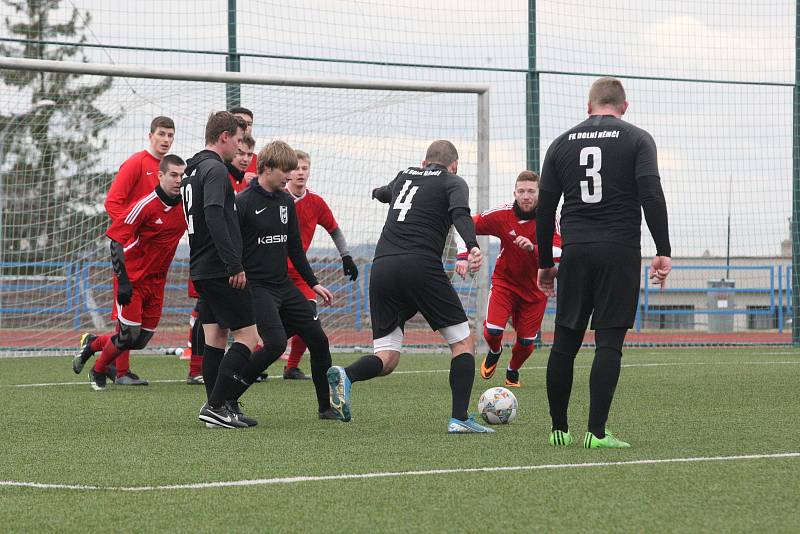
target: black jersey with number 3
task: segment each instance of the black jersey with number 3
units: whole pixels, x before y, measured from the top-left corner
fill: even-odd
[[[563,246],[576,243],[610,242],[639,247],[641,239],[641,205],[637,180],[649,176],[659,177],[655,142],[648,132],[613,116],[597,115],[590,117],[557,138],[549,148],[542,167],[540,189],[564,195],[560,223]]]
[[[390,206],[383,229],[375,251],[375,258],[403,254],[414,254],[434,258],[440,261],[452,221],[451,216],[452,210],[459,208],[469,209],[469,190],[465,181],[460,177],[447,171],[446,167],[439,165],[430,165],[424,168],[410,167],[400,172],[389,184],[378,189],[374,194],[375,198],[385,201],[390,199]]]

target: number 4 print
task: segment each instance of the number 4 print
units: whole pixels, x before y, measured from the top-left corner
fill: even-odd
[[[412,200],[419,187],[420,186],[414,186],[410,188],[411,180],[406,180],[392,208],[400,210],[397,219],[398,222],[404,222],[407,213],[412,207]]]

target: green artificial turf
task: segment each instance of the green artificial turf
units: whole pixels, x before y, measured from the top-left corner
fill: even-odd
[[[134,370],[154,383],[140,388],[109,385],[107,392],[92,392],[84,375],[73,375],[69,358],[0,359],[0,399],[4,408],[0,428],[0,481],[99,486],[104,489],[43,489],[0,485],[0,529],[14,531],[76,531],[385,532],[408,531],[453,532],[612,531],[635,532],[800,531],[800,456],[610,465],[611,462],[800,453],[800,351],[773,349],[697,349],[628,350],[608,426],[633,447],[626,450],[584,450],[580,448],[586,423],[591,350],[583,350],[577,359],[570,417],[575,444],[569,449],[554,449],[547,444],[549,429],[544,367],[547,351],[536,352],[521,373],[523,388],[514,391],[521,403],[517,419],[491,435],[449,435],[445,432],[450,410],[447,355],[404,355],[395,375],[353,385],[353,422],[318,421],[311,382],[274,379],[255,385],[243,398],[245,413],[259,419],[258,427],[244,430],[209,430],[195,418],[204,398],[204,387],[183,384],[187,365],[174,357],[133,355]],[[162,489],[130,492],[112,488],[431,470],[457,470],[453,472],[329,480],[294,481],[236,487]],[[484,381],[476,374],[472,408],[483,389],[502,384],[505,355],[493,380]],[[460,469],[522,466],[522,470],[465,472]],[[355,356],[334,354],[334,362],[347,364]],[[19,384],[81,383],[27,387]]]

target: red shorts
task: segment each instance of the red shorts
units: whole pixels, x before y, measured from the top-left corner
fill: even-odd
[[[541,326],[547,302],[546,297],[535,301],[525,300],[514,292],[502,287],[492,286],[490,290],[487,304],[486,317],[484,324],[487,328],[496,328],[503,331],[510,317],[518,338],[534,338]]]
[[[128,325],[139,326],[147,330],[155,330],[161,318],[166,278],[140,280],[133,284],[133,291],[131,303],[121,307],[116,300],[118,285],[116,277],[114,277],[114,288],[115,300],[112,318]]]
[[[297,271],[293,269],[289,269],[289,277],[294,283],[301,292],[306,299],[316,301],[316,294]]]

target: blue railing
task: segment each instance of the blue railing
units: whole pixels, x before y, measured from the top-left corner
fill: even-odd
[[[662,290],[654,287],[649,283],[648,274],[649,266],[643,264],[642,271],[642,287],[640,296],[641,306],[637,309],[636,322],[636,330],[640,332],[642,325],[642,314],[650,313],[664,315],[766,315],[778,317],[778,332],[783,333],[784,309],[791,315],[791,291],[790,276],[791,266],[772,265],[727,266],[723,265],[679,265],[671,267],[673,271],[686,270],[698,271],[703,270],[719,271],[723,270],[742,271],[764,271],[768,273],[769,287],[716,287],[694,288],[672,288],[668,287]],[[650,293],[663,294],[712,293],[755,294],[768,294],[769,305],[762,309],[742,308],[720,309],[703,308],[685,309],[676,309],[650,308]],[[784,288],[784,269],[786,274]]]
[[[784,317],[792,315],[791,292],[791,266],[773,265],[735,266],[713,265],[693,266],[681,265],[673,266],[673,270],[703,270],[764,271],[768,273],[769,287],[705,288],[667,288],[662,291],[649,285],[647,265],[642,268],[642,286],[636,318],[636,331],[642,330],[643,314],[677,315],[696,314],[719,315],[777,315],[779,332],[783,333]],[[65,297],[62,304],[10,306],[4,297],[0,303],[0,314],[71,314],[73,329],[80,330],[83,316],[90,311],[86,294],[90,291],[111,291],[111,282],[91,283],[92,268],[109,268],[108,262],[87,261],[82,262],[3,262],[0,266],[8,270],[26,268],[63,272],[63,280],[54,283],[22,280],[9,283],[0,279],[0,294],[6,295],[13,291],[44,291],[48,293],[63,292]],[[763,309],[666,309],[649,307],[651,296],[654,292],[660,294],[691,294],[732,292],[738,294],[767,294],[769,304]],[[335,306],[325,308],[325,314],[352,314],[354,318],[354,328],[361,331],[364,317],[369,314],[369,280],[372,263],[360,264],[360,276],[358,281],[329,284],[328,288],[336,294]],[[456,287],[465,305],[465,310],[469,316],[475,313],[474,287],[464,284]],[[331,270],[340,271],[341,263],[316,261],[310,264],[316,272]],[[186,292],[186,282],[172,277],[165,289],[169,292]],[[164,306],[164,313],[190,313],[192,306]],[[97,306],[91,312],[110,313],[110,306]],[[551,299],[545,314],[555,314],[555,301]],[[188,263],[184,261],[175,261],[172,266],[188,270]],[[448,264],[447,268],[452,269],[454,264]]]

